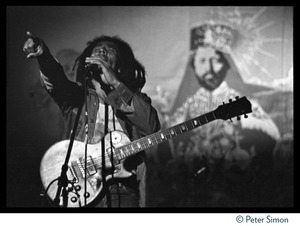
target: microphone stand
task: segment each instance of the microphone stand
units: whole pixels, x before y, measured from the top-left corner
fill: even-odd
[[[107,202],[107,207],[111,207],[111,199],[109,191],[107,191],[106,178],[105,165],[106,161],[105,142],[105,137],[107,133],[108,135],[108,117],[109,119],[108,112],[108,105],[105,101],[104,103],[105,107],[104,124],[104,135],[101,142],[101,174],[103,190],[105,191],[105,194]],[[107,94],[110,90],[106,84],[97,76],[94,76],[94,73],[101,73],[102,68],[98,68],[98,66],[94,64],[88,64],[86,65],[85,66],[85,89],[86,113],[85,111],[86,117],[86,122],[88,122],[87,95],[86,91],[87,87],[87,81],[89,78],[93,78],[100,83],[101,86],[105,92]],[[86,145],[85,152],[85,179],[87,174],[86,169],[87,169],[86,165],[87,157],[87,153],[88,131],[88,124],[86,124],[86,137],[85,141]],[[85,193],[86,191],[86,178],[85,180]],[[86,192],[84,196],[85,198],[85,203],[86,201]]]
[[[87,190],[87,148],[89,139],[88,134],[88,109],[87,105],[88,101],[87,92],[88,79],[92,76],[92,71],[88,69],[90,69],[90,65],[85,65],[84,82],[84,87],[85,105],[85,138],[84,142],[85,144],[85,148],[84,167],[84,206],[85,208],[87,204],[87,199],[88,195]],[[88,76],[89,75],[91,76]]]
[[[78,110],[75,121],[73,130],[71,132],[70,141],[64,164],[63,164],[61,173],[60,177],[57,178],[58,182],[58,187],[55,198],[54,199],[54,204],[57,206],[59,206],[61,192],[62,192],[63,200],[63,207],[67,207],[68,197],[68,192],[67,187],[69,182],[70,182],[67,177],[68,164],[70,157],[74,140],[75,140],[75,136],[80,116],[80,113],[82,109],[82,105]],[[50,187],[51,183],[50,185],[47,187]]]
[[[100,147],[101,153],[101,170],[102,186],[105,193],[106,199],[107,203],[107,207],[111,207],[111,198],[107,181],[106,180],[106,162],[105,141],[105,137],[108,133],[108,124],[109,114],[108,116],[109,110],[108,111],[109,106],[108,105],[105,101],[104,104],[105,108],[104,113],[104,135],[100,142],[101,144],[101,149]],[[101,78],[98,77],[98,74],[102,73],[102,69],[97,66],[98,65],[92,64],[85,65],[86,66],[91,74],[92,78],[93,77],[93,73],[97,73],[97,76],[94,77],[96,81],[100,83],[101,87],[104,91],[106,94],[110,92],[110,90],[109,86],[104,83]]]
[[[106,181],[105,164],[105,159],[106,161],[105,154],[106,154],[105,149],[105,137],[107,133],[108,135],[108,117],[109,119],[108,112],[109,112],[108,108],[108,104],[105,102],[104,101],[105,106],[105,110],[104,131],[104,135],[102,139],[101,146],[102,154],[101,152],[102,160],[102,179],[103,187],[105,188],[106,194],[107,203],[107,207],[111,207],[111,198],[110,194],[109,189],[110,188],[106,187]]]
[[[69,144],[67,153],[64,164],[63,163],[61,174],[59,178],[57,178],[58,182],[58,187],[55,198],[54,199],[54,204],[58,206],[59,206],[60,199],[60,195],[62,192],[63,202],[63,207],[67,207],[68,199],[68,192],[67,187],[69,182],[70,182],[67,177],[68,164],[70,157],[72,149],[73,144],[74,142],[81,111],[82,109],[82,105],[78,110],[75,121],[73,130],[71,131],[70,142]],[[88,132],[88,123],[87,125],[88,119],[87,98],[87,81],[88,77],[87,75],[88,71],[87,67],[85,67],[84,80],[84,84],[85,106],[85,114],[86,118],[85,123],[86,121],[85,130],[86,128],[85,147],[85,181],[84,186],[85,191],[84,195],[85,205],[86,207],[86,202],[87,186],[86,182],[87,170],[86,172],[87,166],[87,154]]]
[[[95,78],[93,73],[101,73],[101,69],[99,70],[98,66],[93,64],[89,64],[85,65],[84,81],[84,85],[85,105],[85,118],[86,116],[85,124],[85,134],[86,132],[85,139],[85,151],[84,172],[85,176],[84,185],[84,201],[85,205],[84,205],[86,208],[87,199],[88,195],[87,190],[87,149],[89,139],[88,132],[88,109],[87,105],[88,101],[87,92],[87,88],[89,79]],[[108,107],[106,103],[105,104],[105,123],[104,136],[101,143],[102,170],[102,178],[103,188],[106,184],[105,175],[105,136],[108,132]],[[101,79],[100,79],[100,83],[103,87],[103,83]]]

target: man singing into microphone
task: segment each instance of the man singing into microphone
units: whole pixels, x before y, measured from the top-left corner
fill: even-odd
[[[26,53],[28,58],[36,58],[38,63],[43,86],[59,107],[65,120],[65,133],[63,139],[70,139],[70,135],[72,131],[77,113],[79,110],[80,117],[75,136],[75,140],[84,141],[86,136],[86,126],[88,130],[88,144],[98,144],[105,135],[105,131],[110,131],[117,130],[122,131],[128,136],[131,141],[156,132],[160,129],[160,123],[156,111],[151,104],[151,100],[146,94],[141,91],[146,81],[145,76],[146,72],[142,64],[136,60],[130,46],[118,37],[103,36],[97,37],[87,43],[87,46],[82,53],[77,59],[75,63],[77,83],[71,82],[66,76],[61,65],[53,56],[43,40],[28,32],[27,33],[28,38],[24,45],[23,49]],[[95,207],[146,207],[146,167],[145,163],[146,157],[144,151],[129,157],[125,160],[123,165],[130,174],[130,177],[120,178],[113,178],[108,189],[108,194],[95,205]],[[88,117],[85,116],[85,108],[87,111]],[[85,99],[85,91],[88,95]]]

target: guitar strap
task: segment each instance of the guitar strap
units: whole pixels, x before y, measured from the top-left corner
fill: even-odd
[[[109,108],[108,110],[109,105],[105,102],[104,103],[105,107],[104,120],[104,135],[101,143],[102,147],[101,146],[102,154],[101,152],[102,160],[102,175],[103,187],[104,187],[108,189],[106,189],[106,191],[107,207],[111,207],[111,197],[108,186],[106,187],[106,183],[105,176],[106,176],[105,171],[105,137],[107,133],[108,135],[108,127],[109,117],[108,112],[109,114]]]
[[[112,106],[112,113],[113,117],[112,115],[113,121],[113,128],[114,132],[116,130],[116,126],[115,117],[116,117],[114,112],[114,108]],[[120,194],[119,187],[117,184],[116,188],[118,196],[118,207],[121,207],[121,203]],[[111,149],[111,157],[112,167],[112,171],[114,171],[113,158],[113,149]],[[113,146],[112,140],[113,141],[111,134],[112,135],[110,131],[110,147],[114,147]],[[112,179],[114,179],[113,173],[112,175]]]
[[[105,102],[104,101],[105,106],[105,110],[104,129],[104,138],[109,132],[110,136],[110,142],[111,152],[106,154],[110,154],[110,159],[112,166],[111,170],[112,172],[112,180],[114,179],[113,175],[114,169],[113,152],[112,133],[108,131],[109,117],[109,105]],[[102,169],[105,169],[105,159],[103,156],[105,156],[105,139],[103,139],[102,145]],[[108,187],[106,194],[107,203],[107,207],[112,207],[111,199],[111,195]],[[113,130],[116,130],[115,119],[114,110],[112,106],[112,112],[113,126]],[[103,186],[105,186],[105,170],[102,170]],[[119,188],[117,184],[118,203],[120,208],[120,199]]]

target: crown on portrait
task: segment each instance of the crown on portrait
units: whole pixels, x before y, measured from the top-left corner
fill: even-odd
[[[232,48],[235,43],[237,35],[235,30],[234,30],[230,27],[226,25],[220,24],[212,24],[206,23],[198,26],[193,27],[191,30],[191,47],[190,45],[191,50],[195,50],[196,49],[200,46],[204,46],[204,47],[208,46],[224,52],[230,52]]]

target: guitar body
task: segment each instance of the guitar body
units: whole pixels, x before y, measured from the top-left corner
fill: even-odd
[[[68,193],[67,207],[79,207],[87,205],[92,205],[94,200],[101,200],[105,193],[105,189],[103,185],[102,174],[102,154],[101,143],[91,144],[87,144],[87,172],[86,193],[85,190],[85,143],[75,140],[73,144],[70,157],[68,163],[67,178],[70,182],[67,187]],[[51,200],[55,199],[58,187],[58,179],[61,175],[62,167],[64,164],[69,146],[70,140],[63,140],[52,145],[46,152],[41,160],[40,169],[41,180],[43,185],[46,190],[48,196]],[[114,131],[110,134],[108,134],[104,137],[105,141],[105,151],[107,155],[105,163],[105,181],[109,183],[112,178],[125,178],[130,176],[133,174],[126,171],[123,166],[123,161],[114,164],[114,173],[110,170],[112,165],[110,161],[111,147],[110,136],[112,139],[113,149],[126,144],[131,142],[130,141],[126,134],[120,131]],[[63,200],[60,193],[60,205],[62,205]],[[86,195],[86,201],[85,198],[85,193]]]

